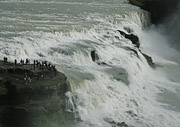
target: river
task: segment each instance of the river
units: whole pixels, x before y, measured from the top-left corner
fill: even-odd
[[[180,79],[179,51],[173,48],[169,42],[170,38],[163,31],[162,26],[155,26],[150,24],[149,13],[129,4],[127,0],[34,0],[0,0],[0,58],[7,57],[11,61],[29,58],[32,62],[35,58],[40,61],[46,60],[55,65],[59,71],[63,72],[67,76],[70,90],[66,92],[67,100],[66,112],[72,112],[77,120],[70,126],[81,127],[117,127],[127,125],[130,127],[178,127],[180,124],[179,120],[180,118]],[[134,44],[118,32],[119,29],[127,34],[133,34],[139,37],[140,43],[140,50]],[[59,127],[54,121],[44,121],[42,120],[35,124],[38,127],[46,126]],[[151,68],[144,57],[139,50],[152,57],[157,68]],[[96,56],[95,61],[92,60],[92,51],[95,51]],[[65,127],[70,124],[63,123]]]

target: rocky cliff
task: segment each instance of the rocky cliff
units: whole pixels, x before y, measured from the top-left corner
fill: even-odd
[[[130,3],[140,7],[145,10],[149,11],[151,13],[151,17],[152,23],[156,24],[159,23],[164,20],[164,19],[175,11],[177,7],[179,0],[129,0]]]
[[[10,63],[8,62],[0,61],[0,117],[1,121],[0,126],[5,127],[40,127],[61,126],[71,126],[73,123],[74,116],[70,113],[66,111],[65,101],[66,99],[65,93],[68,89],[68,85],[66,81],[67,79],[63,73],[51,71],[50,68],[40,68],[36,66],[28,64],[23,65]]]

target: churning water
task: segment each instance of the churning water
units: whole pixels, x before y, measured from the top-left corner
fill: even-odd
[[[125,0],[34,0],[0,0],[0,55],[2,59],[6,55],[12,62],[15,58],[19,60],[29,58],[32,60],[36,59],[49,61],[57,66],[58,70],[64,73],[68,78],[69,86],[69,90],[66,94],[67,98],[67,112],[73,112],[75,117],[81,119],[73,126],[90,127],[115,127],[124,122],[131,127],[178,127],[180,124],[180,97],[179,93],[180,89],[180,83],[179,79],[180,67],[178,62],[179,52],[169,47],[167,39],[157,29],[153,28],[147,31],[145,30],[150,23],[148,13],[138,8],[131,5]],[[158,67],[154,69],[151,68],[142,54],[131,41],[123,37],[117,30],[121,30],[128,34],[134,34],[138,36],[141,44],[140,49],[146,54],[151,55]],[[91,57],[91,51],[95,51],[97,56],[95,63]]]

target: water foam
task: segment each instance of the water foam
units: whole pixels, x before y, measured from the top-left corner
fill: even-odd
[[[160,103],[156,101],[156,93],[160,93],[163,88],[167,88],[172,82],[165,78],[163,74],[155,71],[150,68],[146,60],[138,49],[133,45],[131,41],[123,37],[117,30],[120,30],[128,33],[125,28],[127,27],[131,29],[130,33],[140,36],[140,41],[143,42],[141,48],[149,44],[147,41],[148,37],[141,33],[143,28],[149,24],[149,19],[147,19],[147,14],[136,12],[133,13],[119,14],[115,15],[118,17],[100,15],[96,13],[85,17],[86,21],[90,21],[92,20],[96,23],[90,27],[82,28],[77,28],[73,26],[71,30],[58,32],[42,31],[27,31],[19,32],[20,36],[15,36],[8,38],[4,38],[0,40],[1,50],[1,56],[7,56],[12,62],[15,58],[22,59],[20,58],[27,59],[26,58],[42,60],[47,60],[56,65],[57,69],[65,73],[68,79],[69,90],[66,94],[67,98],[67,105],[66,110],[74,113],[76,117],[82,120],[76,124],[80,126],[85,127],[97,126],[95,127],[109,127],[119,123],[124,122],[130,126],[147,127],[155,126],[162,127],[167,126],[176,127],[180,124],[178,121],[180,115],[162,108]],[[94,49],[100,59],[94,62],[91,57],[91,53]],[[174,87],[178,84],[174,83]]]

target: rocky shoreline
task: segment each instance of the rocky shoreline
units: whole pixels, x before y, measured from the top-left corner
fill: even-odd
[[[68,89],[68,85],[66,81],[67,77],[61,72],[53,73],[47,69],[41,69],[37,67],[34,69],[34,64],[26,64],[22,65],[18,64],[16,65],[13,63],[8,62],[0,61],[0,117],[1,121],[0,126],[5,127],[34,127],[49,126],[48,124],[53,122],[59,125],[63,125],[68,123],[72,123],[74,117],[72,113],[66,112],[65,106],[65,102],[66,98],[65,93]],[[31,76],[31,82],[27,83],[24,80],[24,75]],[[64,118],[70,118],[65,120]],[[68,119],[71,122],[67,122]]]

